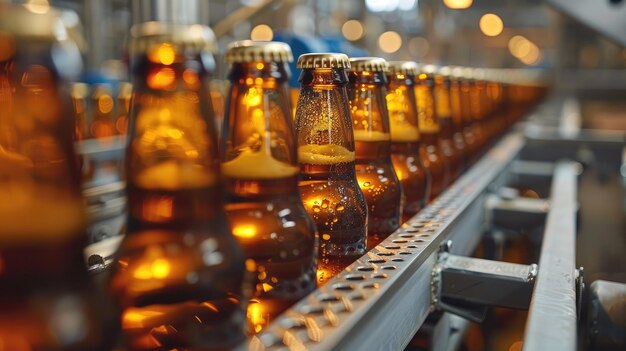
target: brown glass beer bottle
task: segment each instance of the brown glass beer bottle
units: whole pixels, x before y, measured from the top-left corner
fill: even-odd
[[[435,71],[435,67],[431,65],[419,66],[419,69],[414,88],[416,99],[417,110],[419,127],[425,152],[424,163],[426,168],[428,168],[432,178],[430,200],[434,199],[444,190],[450,179],[450,169],[447,160],[441,151],[439,144],[440,125],[435,112],[434,98],[433,94],[434,82],[433,75]]]
[[[298,168],[295,135],[287,85],[289,77],[288,62],[293,60],[290,47],[286,43],[241,41],[230,44],[225,58],[231,65],[229,79],[231,84],[222,134],[221,152],[222,172],[226,181],[226,208],[232,231],[250,261],[255,266],[256,281],[254,292],[248,308],[247,318],[254,332],[258,332],[274,318],[316,288],[317,235],[313,222],[303,206],[298,187]]]
[[[452,111],[450,93],[450,68],[446,66],[439,67],[433,76],[434,82],[433,93],[434,91],[435,113],[437,116],[440,127],[439,142],[442,152],[448,161],[450,176],[450,181],[452,181],[460,175],[461,169],[461,156],[454,141],[454,122],[452,116]]]
[[[208,77],[214,63],[207,49],[215,42],[209,27],[197,25],[185,26],[154,22],[135,25],[131,30],[131,56],[133,93],[126,163],[127,197],[128,205],[127,233],[118,251],[110,282],[110,290],[121,306],[121,324],[128,348],[135,350],[164,350],[184,348],[208,350],[220,350],[232,348],[244,339],[246,297],[241,290],[245,280],[244,256],[228,227],[224,210],[219,170],[219,160],[211,106],[208,91]]]
[[[414,88],[414,78],[417,73],[417,64],[411,61],[389,61],[387,93],[386,98],[390,124],[391,154],[394,169],[403,189],[403,209],[402,222],[405,222],[425,206],[430,194],[430,172],[424,167],[422,156],[425,152],[421,142],[420,132],[418,126]]]
[[[296,133],[298,145],[298,159],[301,172],[299,186],[305,208],[315,223],[320,236],[317,278],[320,285],[324,283],[366,252],[367,228],[367,207],[365,198],[357,182],[355,171],[355,148],[346,88],[348,78],[346,70],[351,66],[345,54],[323,53],[325,54],[306,54],[299,57],[297,65],[303,70],[299,79],[301,86],[296,112]]]
[[[464,124],[461,85],[461,78],[456,73],[457,66],[450,69],[450,73],[448,77],[449,81],[450,109],[452,118],[453,140],[455,146],[459,153],[460,159],[460,169],[463,170],[469,165],[469,157],[467,145],[463,132]]]
[[[386,89],[388,64],[384,59],[372,57],[350,58],[349,80],[350,84],[348,89],[355,142],[356,174],[359,185],[365,196],[368,207],[368,249],[373,248],[393,232],[400,224],[402,213],[402,188],[394,170],[391,158],[391,143],[389,131],[389,122],[386,103]]]
[[[83,255],[83,247],[86,242],[86,219],[81,191],[81,179],[74,149],[75,122],[71,104],[70,87],[64,81],[79,75],[81,60],[76,44],[69,40],[56,10],[47,6],[45,13],[35,13],[21,6],[0,4],[0,195],[0,331],[0,349],[15,351],[66,350],[108,350],[114,338],[107,330],[110,321],[103,312],[104,304],[91,287]]]

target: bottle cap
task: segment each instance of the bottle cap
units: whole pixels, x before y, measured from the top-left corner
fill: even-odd
[[[311,53],[309,54],[303,54],[298,58],[297,67],[303,69],[328,68],[350,69],[350,63],[347,55],[339,53]]]
[[[228,46],[225,58],[227,62],[232,63],[256,62],[260,61],[265,62],[293,62],[293,56],[290,46],[287,44],[282,42],[242,40],[244,41],[237,41],[230,44]]]
[[[382,58],[374,57],[358,57],[350,59],[351,71],[358,72],[368,71],[371,72],[388,72],[388,64],[386,60]]]
[[[430,77],[434,76],[437,72],[438,71],[437,66],[430,64],[426,64],[424,65],[418,65],[418,73],[420,74],[424,74]]]
[[[388,63],[389,73],[394,74],[402,74],[406,75],[413,76],[417,75],[418,69],[418,64],[412,61],[389,61]]]
[[[445,78],[450,78],[450,77],[452,73],[452,68],[449,66],[442,66],[438,68],[437,74],[438,74]]]
[[[131,32],[130,53],[141,53],[146,52],[154,46],[167,42],[185,48],[190,48],[199,51],[208,51],[213,52],[216,48],[216,43],[215,36],[212,30],[207,26],[197,24],[191,25],[183,25],[152,21],[154,22],[147,22],[135,25],[131,27]]]

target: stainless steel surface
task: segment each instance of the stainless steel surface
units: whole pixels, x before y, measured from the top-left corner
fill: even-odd
[[[565,162],[557,165],[552,185],[551,200],[552,208],[548,216],[541,249],[538,272],[525,331],[523,351],[537,350],[576,350],[577,342],[576,280],[575,257],[577,194],[577,175],[580,167],[575,163]]]
[[[487,200],[486,207],[490,219],[490,223],[496,228],[506,229],[518,231],[526,230],[529,231],[541,227],[544,223],[546,216],[550,208],[550,204],[548,200],[522,197],[517,197],[510,199],[495,195],[490,195]]]
[[[208,21],[209,1],[203,0],[131,0],[131,5],[132,23],[134,24],[152,21],[157,21],[174,23],[179,24],[201,24],[208,25]]]
[[[574,18],[585,25],[590,27],[596,30],[618,42],[623,46],[626,46],[626,21],[623,19],[626,18],[626,6],[620,1],[594,0],[546,0],[551,4],[561,11]]]
[[[467,329],[470,323],[469,321],[461,317],[448,313],[444,313],[434,329],[432,344],[432,351],[454,351],[458,350],[462,343]]]
[[[536,265],[525,265],[453,255],[444,252],[440,257],[439,267],[435,269],[438,275],[438,301],[450,304],[472,304],[488,306],[498,306],[522,309],[527,309],[530,301],[537,269]]]
[[[589,298],[587,330],[587,336],[590,349],[597,350],[626,350],[626,284],[619,283],[601,280],[597,280],[591,284],[589,291]]]
[[[442,241],[452,239],[456,243],[451,252],[467,255],[474,249],[481,238],[485,197],[490,188],[497,188],[505,182],[508,168],[523,146],[523,139],[520,133],[513,132],[504,138],[469,171],[457,181],[442,195],[383,242],[326,284],[292,307],[257,336],[253,337],[241,348],[254,350],[279,348],[287,346],[292,348],[305,347],[311,350],[397,350],[405,347],[431,310],[431,271],[436,262],[437,249]]]

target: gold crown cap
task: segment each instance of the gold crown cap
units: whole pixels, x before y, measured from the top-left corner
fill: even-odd
[[[382,58],[376,57],[357,57],[355,58],[351,58],[349,59],[351,67],[350,70],[356,72],[361,72],[365,71],[374,72],[388,72],[388,64],[386,60]]]
[[[417,75],[418,71],[418,64],[412,61],[388,61],[389,73],[394,74],[403,74],[413,76]]]
[[[198,24],[190,25],[182,25],[170,23],[152,21],[134,25],[131,29],[130,50],[131,53],[139,53],[146,52],[155,45],[165,43],[169,43],[186,48],[188,47],[200,51],[205,51],[214,52],[216,48],[216,40],[213,31],[207,26]]]
[[[242,41],[237,41],[230,44],[228,46],[225,58],[227,62],[232,63],[259,62],[293,62],[293,55],[290,46],[287,44],[282,42],[268,41],[258,41],[244,40]]]
[[[349,69],[351,66],[347,55],[339,53],[312,53],[308,54],[304,54],[299,57],[297,63],[297,67],[303,69],[328,68],[332,68]]]

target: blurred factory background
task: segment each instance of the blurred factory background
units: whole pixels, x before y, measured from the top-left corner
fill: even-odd
[[[600,26],[613,27],[618,34],[625,24],[612,23],[626,14],[623,2],[618,0],[586,1],[534,0],[517,1],[461,0],[212,0],[193,1],[171,0],[155,2],[154,8],[169,6],[162,12],[173,18],[211,25],[219,40],[219,54],[223,54],[229,42],[244,39],[267,40],[282,40],[292,44],[296,56],[306,51],[341,51],[351,56],[367,54],[393,59],[412,59],[420,62],[478,67],[549,69],[556,89],[570,90],[619,89],[626,85],[626,50],[619,45],[619,36]],[[87,74],[92,78],[124,79],[126,74],[123,62],[127,32],[132,22],[139,22],[153,15],[132,9],[127,0],[53,0],[51,5],[76,10],[85,28]],[[224,78],[226,71],[224,62],[218,59],[217,78]],[[584,18],[586,5],[594,18]],[[46,4],[41,0],[31,0],[32,4]],[[188,12],[194,13],[196,17],[186,18]],[[580,12],[572,11],[583,6]]]

